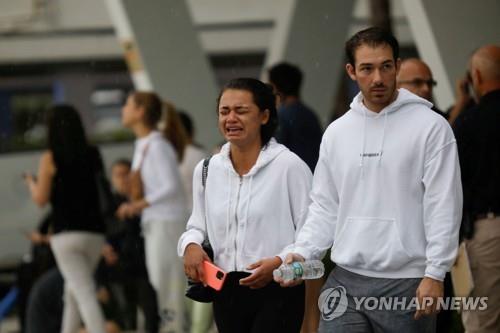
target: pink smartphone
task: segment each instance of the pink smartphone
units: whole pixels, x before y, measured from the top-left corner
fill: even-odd
[[[207,284],[208,285],[214,289],[218,291],[220,291],[221,290],[227,274],[221,269],[212,263],[206,260],[203,262],[203,266],[205,278],[204,279]]]

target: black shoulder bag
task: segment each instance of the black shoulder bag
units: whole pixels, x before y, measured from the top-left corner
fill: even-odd
[[[189,279],[188,280],[188,285],[186,289],[185,296],[195,301],[205,303],[209,303],[213,301],[214,295],[215,290],[207,285],[206,287],[200,282],[195,282]],[[203,194],[206,195],[206,182],[208,174],[208,168],[211,157],[205,159],[203,163],[202,176]],[[213,260],[213,250],[208,240],[209,239],[205,239],[202,245],[203,250],[207,253],[211,260]],[[206,214],[205,216],[205,225],[206,223]]]

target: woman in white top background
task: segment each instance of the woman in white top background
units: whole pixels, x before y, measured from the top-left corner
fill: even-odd
[[[184,270],[192,280],[200,280],[204,275],[202,262],[209,259],[200,245],[206,237],[214,249],[214,263],[229,274],[221,291],[216,293],[213,304],[215,320],[220,333],[231,332],[299,332],[304,312],[304,286],[300,285],[289,292],[272,281],[272,271],[281,265],[286,248],[293,244],[297,232],[303,224],[307,212],[312,175],[306,164],[297,156],[272,138],[278,123],[275,98],[271,88],[258,80],[244,78],[233,80],[226,84],[219,97],[218,108],[219,129],[227,141],[220,153],[213,156],[210,160],[205,190],[201,182],[202,162],[196,167],[193,179],[193,211],[188,223],[187,230],[179,240],[178,254],[184,257]]]
[[[163,103],[156,94],[147,92],[134,92],[129,96],[125,105],[122,110],[122,124],[133,131],[137,139],[135,145],[132,167],[132,171],[139,171],[142,185],[142,197],[136,199],[119,207],[117,214],[122,217],[137,215],[141,214],[141,225],[145,241],[146,265],[150,281],[157,293],[159,307],[162,315],[163,326],[176,332],[183,332],[185,312],[183,291],[185,283],[182,264],[175,255],[175,245],[178,238],[184,228],[187,217],[186,201],[178,167],[178,157],[171,143],[157,130],[157,126],[162,117]]]

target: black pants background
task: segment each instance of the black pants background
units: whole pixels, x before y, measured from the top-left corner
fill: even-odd
[[[124,278],[122,283],[116,283],[112,284],[113,294],[117,299],[120,315],[120,320],[123,330],[137,330],[137,308],[139,307],[143,312],[145,319],[145,328],[147,333],[158,333],[160,320],[156,293],[147,277],[128,278]]]
[[[248,273],[238,272],[230,272],[227,277],[223,289],[216,294],[213,305],[215,319],[219,333],[263,333],[267,332],[280,333],[291,333],[300,332],[304,311],[305,290],[304,284],[290,288],[282,288],[274,281],[260,289],[252,289],[239,285],[239,280],[250,275]]]
[[[33,286],[30,293],[27,307],[25,333],[59,333],[61,329],[61,325],[63,309],[63,299],[64,281],[62,276],[57,268],[53,268],[40,277]]]

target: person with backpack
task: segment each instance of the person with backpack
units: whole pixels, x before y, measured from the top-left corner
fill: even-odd
[[[221,152],[212,157],[206,170],[206,184],[202,184],[203,161],[196,166],[193,178],[193,210],[185,232],[179,240],[177,253],[184,258],[185,274],[194,281],[204,281],[203,261],[210,259],[201,246],[205,239],[209,241],[214,252],[213,263],[228,273],[221,291],[214,294],[213,307],[216,324],[219,332],[299,332],[304,312],[304,285],[288,289],[281,288],[273,280],[272,271],[281,265],[288,248],[294,242],[296,234],[303,224],[309,202],[308,194],[311,187],[312,175],[306,163],[284,146],[276,142],[273,136],[278,125],[275,97],[271,87],[258,80],[249,78],[240,78],[229,81],[223,88],[218,99],[218,125],[220,131],[228,142],[222,147]]]

